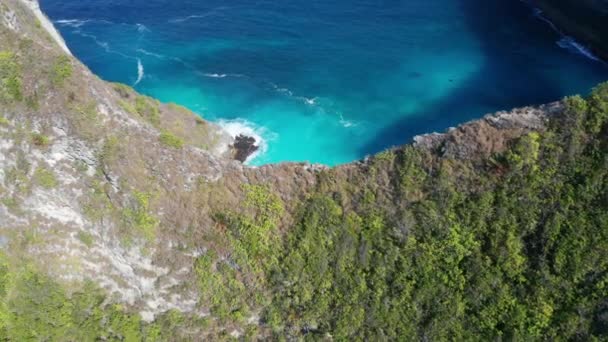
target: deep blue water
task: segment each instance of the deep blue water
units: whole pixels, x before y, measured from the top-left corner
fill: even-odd
[[[292,0],[288,1],[268,0],[89,0],[42,0],[42,7],[60,29],[73,53],[102,78],[132,85],[140,91],[165,101],[183,104],[208,119],[218,122],[232,131],[247,130],[264,138],[267,147],[251,163],[255,165],[283,161],[310,161],[334,165],[358,159],[391,146],[410,142],[413,135],[447,128],[494,111],[555,100],[569,94],[585,92],[608,77],[608,67],[565,47],[565,40],[523,3],[513,0]]]

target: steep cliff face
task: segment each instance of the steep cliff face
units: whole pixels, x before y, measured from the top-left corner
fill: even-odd
[[[602,0],[533,0],[532,3],[543,11],[543,14],[565,33],[574,37],[585,44],[590,46],[595,53],[604,60],[608,60],[608,1]]]
[[[0,233],[5,246],[12,246],[25,236],[35,236],[34,242],[9,248],[9,257],[34,263],[63,281],[75,281],[90,278],[121,300],[140,308],[145,318],[152,319],[154,314],[174,308],[184,311],[194,311],[197,300],[194,290],[172,290],[187,283],[194,258],[207,248],[195,238],[215,225],[211,217],[214,209],[235,206],[244,195],[240,185],[255,182],[272,184],[285,190],[286,197],[302,192],[314,182],[313,167],[282,166],[247,169],[230,157],[231,138],[216,126],[201,119],[186,109],[139,95],[127,86],[103,82],[72,57],[52,26],[41,14],[36,2],[11,0],[0,3],[0,16],[4,18],[0,30],[1,123],[0,128],[0,197]],[[290,177],[296,171],[301,177]]]
[[[416,137],[415,143],[333,169],[307,164],[286,164],[249,168],[232,159],[230,147],[235,142],[217,127],[184,108],[142,96],[127,86],[102,81],[71,56],[30,0],[4,0],[0,5],[0,308],[0,336],[13,340],[177,340],[290,338],[343,339],[347,338],[394,339],[412,336],[419,339],[578,336],[606,336],[606,258],[608,218],[601,208],[606,199],[606,122],[608,87],[600,87],[589,101],[577,98],[544,106],[498,113],[442,133]]]

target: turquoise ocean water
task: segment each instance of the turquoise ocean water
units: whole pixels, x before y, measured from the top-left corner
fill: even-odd
[[[263,149],[248,163],[255,165],[285,161],[307,161],[334,165],[359,159],[388,147],[409,142],[413,135],[439,130],[503,109],[555,100],[569,94],[586,92],[597,83],[608,79],[608,66],[585,55],[584,48],[555,31],[538,13],[522,2],[510,0],[348,0],[320,1],[234,0],[230,1],[160,0],[42,0],[41,5],[64,36],[73,53],[102,78],[131,85],[141,92],[165,101],[185,105],[205,118],[218,123],[234,134],[244,132],[263,140]]]

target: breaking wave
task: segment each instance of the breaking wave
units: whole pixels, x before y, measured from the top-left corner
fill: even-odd
[[[266,153],[268,149],[268,141],[276,139],[277,135],[264,127],[258,126],[251,122],[244,119],[236,119],[232,120],[220,120],[216,123],[232,137],[235,138],[241,134],[247,136],[254,138],[259,149],[250,156],[248,158],[245,163],[247,164]]]
[[[133,84],[135,85],[139,84],[143,79],[145,75],[143,64],[142,65],[141,59],[137,58],[137,79],[135,83]]]

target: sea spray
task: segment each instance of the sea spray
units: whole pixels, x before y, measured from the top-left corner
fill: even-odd
[[[220,120],[216,123],[233,138],[235,138],[240,135],[248,136],[254,138],[259,149],[245,160],[245,164],[248,164],[268,151],[268,140],[276,140],[277,135],[268,131],[265,127],[260,127],[251,122],[244,119],[235,119],[233,120]]]

